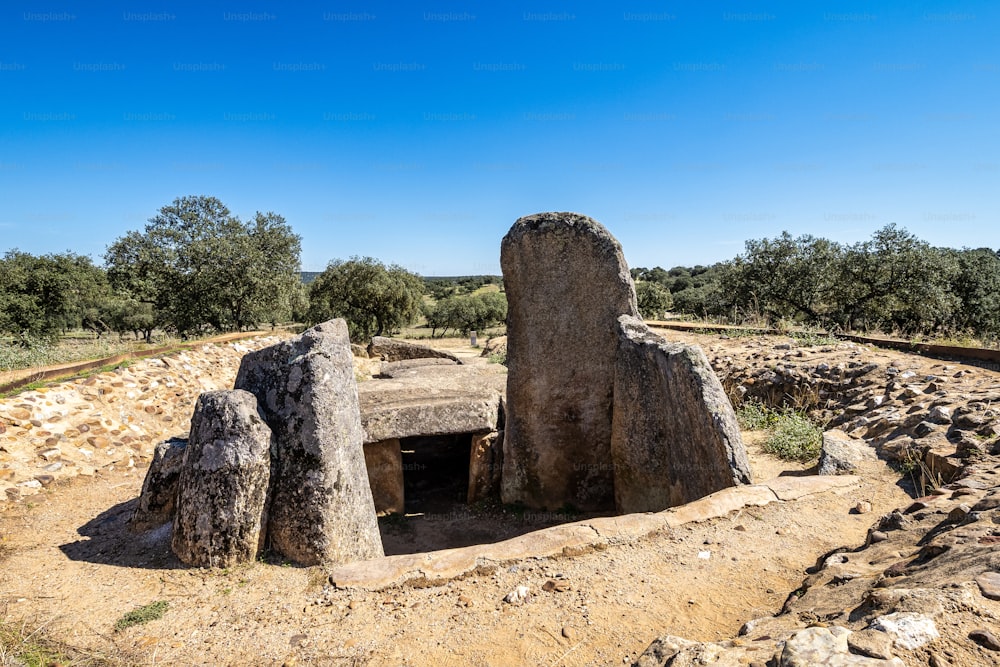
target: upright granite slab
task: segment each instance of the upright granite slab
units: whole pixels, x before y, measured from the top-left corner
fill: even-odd
[[[173,525],[172,550],[186,564],[202,567],[225,567],[254,560],[263,545],[266,504],[270,475],[271,431],[258,414],[257,401],[248,391],[208,391],[199,396],[192,420],[190,434],[177,484],[176,512]]]
[[[244,356],[235,385],[256,395],[262,414],[274,433],[276,443],[273,468],[274,477],[268,534],[272,546],[283,555],[303,565],[345,563],[384,555],[362,447],[363,436],[347,324],[339,318],[316,326],[296,338]]]
[[[623,314],[618,320],[619,329],[618,352],[615,376],[611,455],[614,471],[616,509],[623,513],[655,511],[687,503],[727,487],[751,482],[750,469],[734,410],[704,352],[696,346],[668,342],[650,331],[641,320]]]
[[[156,445],[150,465],[147,471],[136,507],[129,521],[129,529],[134,532],[142,532],[172,521],[175,514],[178,481],[183,462],[187,442],[187,438],[172,438]]]
[[[501,243],[501,263],[508,302],[508,348],[507,415],[503,449],[502,500],[508,503],[522,503],[533,508],[556,509],[569,504],[583,511],[605,510],[614,507],[614,485],[611,461],[611,417],[617,345],[616,319],[622,314],[638,316],[634,286],[619,243],[599,222],[577,213],[542,213],[518,219]]]

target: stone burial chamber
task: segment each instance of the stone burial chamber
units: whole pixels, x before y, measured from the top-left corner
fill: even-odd
[[[501,500],[551,510],[569,506],[585,511],[653,512],[693,500],[723,488],[750,482],[750,469],[733,409],[700,347],[669,343],[653,333],[639,320],[634,286],[620,244],[600,223],[577,213],[540,213],[517,220],[501,243],[501,264],[508,301],[506,422],[502,451]]]
[[[421,475],[425,464],[408,465],[403,460],[403,443],[420,437],[419,447],[430,439],[454,436],[465,440],[466,446],[457,454],[466,460],[468,486],[467,499],[469,503],[499,495],[499,444],[502,439],[504,375],[495,372],[496,367],[460,365],[440,358],[410,359],[383,363],[379,377],[358,384],[365,445],[364,449],[376,508],[379,513],[401,513],[405,512],[404,479],[406,475]]]
[[[383,556],[377,513],[408,513],[407,479],[449,487],[461,476],[466,503],[492,498],[536,509],[626,513],[660,511],[751,480],[749,467],[733,408],[700,347],[666,342],[639,320],[634,286],[619,243],[600,223],[576,213],[543,213],[518,219],[501,243],[501,261],[508,301],[507,372],[495,364],[462,364],[458,358],[411,343],[376,337],[367,348],[351,347],[344,320],[327,321],[292,339],[244,356],[232,391],[208,392],[198,399],[188,442],[176,439],[158,445],[130,526],[140,532],[173,521],[172,549],[184,563],[201,566],[227,565],[255,558],[265,544],[282,556],[304,565],[345,563]],[[357,382],[352,355],[359,351],[382,360],[377,376]]]

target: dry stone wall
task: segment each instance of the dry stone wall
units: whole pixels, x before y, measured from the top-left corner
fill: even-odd
[[[172,437],[187,437],[195,401],[202,392],[232,387],[239,361],[247,352],[279,342],[280,336],[266,336],[242,341],[206,345],[160,358],[138,360],[114,370],[53,384],[0,399],[0,503],[28,498],[56,481],[77,476],[92,476],[148,464],[152,459],[156,445]]]

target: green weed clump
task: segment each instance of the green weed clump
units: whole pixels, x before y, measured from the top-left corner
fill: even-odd
[[[135,609],[125,614],[116,622],[114,627],[116,631],[121,631],[130,627],[147,623],[151,621],[161,619],[168,608],[168,602],[160,600]]]
[[[757,402],[747,402],[740,406],[737,416],[740,427],[746,430],[766,430],[770,433],[762,446],[765,451],[783,460],[806,462],[818,457],[822,446],[822,428],[811,420],[803,413],[789,409],[773,410]]]
[[[818,458],[822,443],[822,430],[805,416],[799,413],[790,412],[780,416],[775,426],[771,430],[771,435],[762,446],[764,450],[784,460],[790,460],[803,462]]]
[[[780,413],[771,410],[757,401],[747,401],[741,405],[737,411],[737,417],[740,427],[745,430],[764,430],[770,428],[777,420]]]
[[[825,346],[832,346],[842,342],[835,337],[828,335],[814,332],[800,331],[795,331],[787,334],[796,341],[798,345],[802,347]]]

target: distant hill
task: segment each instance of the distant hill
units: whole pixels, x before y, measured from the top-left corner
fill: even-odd
[[[303,271],[299,273],[303,284],[308,285],[316,279],[323,272],[313,271]]]

